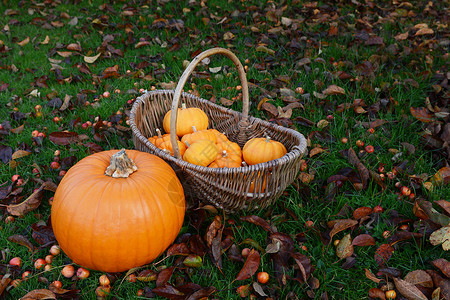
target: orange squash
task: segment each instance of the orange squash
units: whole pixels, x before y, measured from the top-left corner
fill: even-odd
[[[219,153],[215,160],[209,165],[209,167],[214,168],[223,168],[225,167],[230,168],[241,167],[242,160],[240,156],[236,156],[230,155],[224,150],[223,152]]]
[[[167,134],[161,135],[161,131],[158,128],[156,129],[157,135],[147,139],[157,147],[160,148],[160,146],[163,142],[170,141],[170,134]]]
[[[182,186],[172,168],[159,157],[143,152],[122,149],[100,152],[84,158],[69,170],[60,183],[55,194],[51,211],[51,222],[55,236],[61,248],[75,263],[87,268],[104,272],[120,272],[149,263],[159,256],[174,241],[182,226],[185,212],[185,199]]]
[[[212,132],[208,130],[203,130],[197,131],[196,127],[192,125],[193,129],[193,133],[186,134],[181,138],[181,142],[184,143],[192,144],[199,140],[210,140],[214,142],[215,143],[217,142],[217,138],[215,134]]]
[[[170,140],[168,141],[162,142],[158,148],[165,150],[167,150],[173,156],[174,154],[172,144]],[[177,141],[179,147],[180,155],[183,156],[187,148],[185,144],[179,141]]]
[[[209,129],[207,130],[215,134],[216,136],[216,138],[217,142],[215,143],[220,143],[224,141],[229,141],[229,140],[225,134],[218,131],[219,130],[213,129]]]
[[[214,161],[219,153],[215,143],[210,140],[199,140],[193,144],[188,146],[183,156],[183,160],[184,160],[193,164],[200,165],[205,167],[209,165],[210,163]]]
[[[216,145],[218,149],[221,153],[224,151],[228,153],[229,155],[238,156],[242,162],[242,153],[241,149],[237,143],[232,142],[228,140],[229,141],[224,141],[220,143],[217,143]]]
[[[176,129],[178,137],[182,137],[186,134],[194,132],[192,126],[195,126],[197,130],[206,130],[209,122],[208,117],[205,112],[198,108],[194,107],[186,108],[186,106],[183,102],[181,110],[179,107],[178,111]],[[166,133],[170,133],[170,128],[171,110],[169,110],[164,117],[163,122],[163,127]]]
[[[265,162],[279,158],[283,157],[287,152],[285,146],[281,143],[277,141],[272,140],[268,137],[266,138],[254,138],[249,140],[244,146],[242,150],[244,160],[247,164],[252,165]]]

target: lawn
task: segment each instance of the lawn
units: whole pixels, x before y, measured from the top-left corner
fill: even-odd
[[[54,299],[65,298],[96,299],[102,274],[111,282],[103,287],[106,299],[238,299],[242,296],[251,299],[388,299],[395,291],[397,299],[450,299],[450,264],[447,260],[450,234],[450,142],[448,73],[449,55],[448,9],[441,1],[234,1],[99,1],[3,1],[0,8],[0,232],[0,298]],[[64,252],[49,257],[52,246],[57,245],[50,222],[52,202],[55,190],[67,171],[81,159],[100,151],[134,147],[129,121],[131,108],[137,97],[155,89],[174,89],[184,69],[197,54],[214,47],[224,47],[234,52],[244,66],[249,83],[250,115],[301,132],[308,141],[308,152],[303,158],[298,176],[274,204],[264,209],[228,214],[199,199],[188,199],[184,223],[172,247],[149,264],[120,273],[107,273],[91,270],[89,275],[68,275],[62,269],[68,265],[80,270]],[[199,65],[184,87],[185,91],[236,111],[242,111],[242,91],[236,67],[225,56],[213,56]],[[258,281],[259,272],[268,272],[268,282]]]

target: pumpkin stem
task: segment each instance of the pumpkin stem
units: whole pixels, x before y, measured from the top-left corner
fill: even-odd
[[[242,161],[242,166],[245,167],[249,165],[244,161]]]
[[[271,139],[270,136],[267,136],[265,140],[266,143],[269,143]]]
[[[158,138],[162,138],[161,132],[160,129],[157,128],[156,130],[158,137]]]
[[[222,155],[222,157],[226,158],[228,155],[227,151],[225,150],[223,150]]]
[[[190,147],[190,143],[187,141],[185,141],[186,146],[189,147]]]
[[[105,175],[110,176],[114,178],[127,178],[131,174],[138,169],[133,160],[126,155],[125,149],[121,149],[120,151],[112,155],[110,163],[105,172]]]
[[[182,109],[186,109],[187,107],[186,108],[186,103],[182,103],[181,107],[182,105]]]
[[[192,126],[193,130],[193,132],[197,132],[196,126]]]

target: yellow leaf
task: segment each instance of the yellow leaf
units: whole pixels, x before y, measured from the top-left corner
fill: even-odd
[[[427,35],[434,34],[434,33],[433,29],[429,28],[422,28],[418,30],[415,34],[415,36]]]
[[[44,41],[41,42],[41,44],[45,45],[49,43],[50,39],[48,35],[47,35],[44,40]]]
[[[84,61],[87,63],[93,63],[100,57],[101,53],[98,54],[94,56],[84,56]]]
[[[31,152],[23,150],[19,150],[15,151],[12,155],[12,159],[14,160],[22,157],[27,156],[31,154]]]
[[[430,243],[435,246],[436,246],[442,243],[442,246],[444,251],[448,251],[450,248],[450,224],[446,226],[441,228],[433,232],[430,236]]]
[[[23,47],[23,46],[27,45],[30,41],[30,38],[28,37],[26,38],[20,42],[17,43],[18,45]]]
[[[328,126],[329,124],[329,122],[327,120],[323,119],[321,120],[317,123],[317,127],[320,129],[322,129]]]
[[[319,147],[314,147],[316,148],[313,148],[310,152],[309,156],[312,157],[325,151],[324,149]]]

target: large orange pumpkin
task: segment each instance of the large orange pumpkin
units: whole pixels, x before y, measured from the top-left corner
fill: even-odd
[[[51,212],[51,220],[55,236],[61,248],[75,263],[88,268],[105,272],[120,272],[149,263],[159,256],[174,240],[178,234],[183,222],[185,211],[185,198],[181,184],[172,168],[160,158],[151,154],[132,150],[112,150],[94,154],[81,160],[66,173],[55,194]]]

